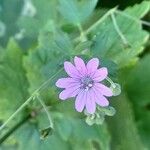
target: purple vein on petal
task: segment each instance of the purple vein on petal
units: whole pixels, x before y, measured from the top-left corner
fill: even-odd
[[[95,72],[92,77],[94,81],[95,81],[99,82],[103,80],[107,77],[108,73],[107,68],[105,67],[103,67],[99,69],[95,71]]]
[[[79,85],[79,80],[73,79],[75,78],[71,78],[67,77],[69,78],[63,78],[59,79],[56,83],[56,86],[60,88],[66,88],[71,86],[75,86]]]
[[[99,65],[99,61],[98,58],[92,58],[87,64],[87,66],[86,64],[88,74],[93,74],[97,69]]]
[[[83,60],[80,58],[76,56],[74,59],[74,62],[77,70],[83,75],[85,75],[87,72],[86,66]]]
[[[104,107],[109,105],[109,101],[102,95],[101,94],[101,93],[94,88],[92,89],[95,94],[95,100],[97,104],[103,107]]]
[[[65,62],[64,63],[64,68],[68,75],[73,78],[79,78],[82,76],[80,74],[73,64],[67,61]]]
[[[75,102],[75,108],[78,112],[82,112],[85,106],[86,102],[86,92],[83,90],[81,90],[77,96]]]
[[[93,93],[93,91],[89,90],[87,93],[87,96],[86,100],[87,98],[86,103],[86,109],[88,113],[93,114],[94,113],[96,109],[96,105]]]
[[[108,97],[112,96],[113,94],[112,90],[106,86],[100,83],[95,83],[95,86],[94,86],[98,92],[102,94],[103,95],[107,96]]]
[[[74,97],[80,92],[80,86],[74,86],[76,87],[67,88],[62,91],[59,95],[59,97],[61,100],[65,100],[69,98]]]

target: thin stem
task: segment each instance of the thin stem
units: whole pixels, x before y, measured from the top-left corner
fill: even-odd
[[[105,14],[96,22],[85,31],[84,30],[84,35],[86,35],[90,33],[90,32],[96,28],[97,28],[97,26],[103,22],[104,22],[104,21],[107,17],[111,15],[111,13],[115,12],[117,8],[118,7],[116,7],[111,9]],[[80,37],[78,37],[73,40],[76,42],[78,42],[80,39]],[[80,29],[81,29],[81,28],[80,27]],[[83,31],[83,30],[82,29],[82,31]]]
[[[31,100],[34,99],[35,95],[47,85],[54,77],[62,71],[62,69],[61,69],[51,77],[41,85],[38,89],[34,91],[30,97],[17,109],[6,121],[3,125],[0,126],[0,131],[5,128],[6,125],[20,112],[24,107],[28,105]]]
[[[8,118],[4,124],[0,126],[0,132],[13,118],[27,105],[28,105],[29,102],[33,99],[33,95],[30,95],[32,96],[28,98],[16,111]]]
[[[116,86],[112,80],[108,77],[106,77],[106,80],[111,84],[114,89]]]
[[[100,24],[109,16],[117,10],[117,7],[110,9],[106,14],[102,16],[99,20],[90,27],[87,29],[85,33],[87,34],[91,32],[93,30]]]
[[[24,120],[22,120],[13,127],[1,138],[0,139],[0,144],[1,144],[13,133],[20,127],[25,123],[31,118],[31,115],[30,114],[28,115],[24,118],[22,119]]]
[[[118,34],[122,40],[124,44],[128,44],[128,41],[127,40],[121,31],[117,23],[116,19],[113,12],[112,14],[111,12],[111,17],[115,28]]]
[[[82,24],[79,24],[77,25],[80,32],[80,36],[81,42],[83,42],[87,41],[87,38],[85,34],[81,25]]]
[[[36,97],[44,109],[45,113],[46,113],[49,121],[49,125],[52,129],[53,127],[53,123],[50,115],[46,105],[42,99],[41,98],[39,94],[38,95],[38,92]]]
[[[80,25],[82,24],[78,24],[78,28],[80,32],[80,37],[79,37],[81,42],[86,42],[87,41],[87,37],[83,30],[82,26]],[[86,48],[84,49],[83,49],[81,53],[84,54],[89,50]]]
[[[150,22],[144,21],[137,18],[133,16],[129,15],[128,14],[118,10],[116,10],[115,13],[117,13],[129,19],[133,20],[138,23],[142,23],[143,25],[150,26]]]
[[[36,90],[35,91],[34,93],[36,93],[43,89],[43,87],[44,89],[46,85],[56,76],[64,69],[62,68],[52,76],[47,80]]]
[[[138,23],[141,23],[147,26],[150,26],[150,22],[144,21],[132,16],[125,13],[116,9],[118,8],[116,7],[111,9],[105,14],[96,22],[85,31],[84,30],[84,35],[87,35],[88,34],[93,30],[100,24],[105,21],[106,18],[112,14],[117,13],[129,19],[133,20]],[[78,42],[80,39],[80,37],[78,37],[73,40],[76,42]],[[127,42],[124,38],[122,39]]]

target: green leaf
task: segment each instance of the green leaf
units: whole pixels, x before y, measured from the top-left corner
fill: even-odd
[[[149,134],[150,136],[150,112],[149,108],[150,104],[150,82],[150,69],[149,65],[150,59],[150,54],[148,54],[148,55],[141,59],[138,63],[128,75],[128,79],[126,83],[126,87],[127,93],[129,98],[133,104],[136,118],[137,125],[142,138],[145,145],[147,145],[147,147],[150,147],[150,142],[149,144],[150,139]]]
[[[85,1],[83,0],[79,1],[75,0],[59,0],[60,6],[59,5],[59,10],[61,14],[67,21],[76,25],[81,24],[86,19],[90,16],[94,9],[97,3],[97,0],[89,0]]]
[[[52,134],[53,136],[57,136],[65,143],[66,143],[75,150],[79,148],[79,146],[81,150],[88,149],[86,150],[90,150],[94,148],[96,143],[97,148],[104,150],[109,150],[110,148],[110,135],[107,129],[106,123],[100,126],[93,125],[95,126],[89,126],[85,123],[85,119],[80,119],[81,115],[82,114],[78,114],[77,116],[77,112],[72,108],[73,106],[71,105],[73,105],[71,101],[67,101],[63,103],[59,103],[58,105],[53,105],[53,107],[50,112],[52,119],[54,123],[54,131]],[[39,126],[40,128],[44,126],[45,123],[46,125],[47,120],[46,116],[44,113],[38,117]],[[51,136],[48,137],[51,138]]]
[[[128,46],[125,44],[117,32],[114,26],[113,22],[111,18],[108,18],[93,31],[92,36],[95,36],[94,41],[92,48],[93,55],[100,55],[101,57],[108,58],[112,60],[117,64],[118,64],[119,68],[123,67],[131,63],[132,62],[137,60],[137,56],[143,51],[143,47],[146,43],[148,40],[149,34],[145,31],[143,30],[141,25],[135,21],[131,19],[125,17],[119,14],[115,14],[116,21],[120,30],[128,42]],[[142,2],[142,3],[126,9],[122,12],[132,14],[133,17],[137,17],[137,19],[139,19],[145,15],[150,9],[150,2]],[[135,37],[135,33],[139,35]]]
[[[146,1],[144,1],[140,4],[135,4],[134,7],[129,6],[126,10],[126,11],[128,14],[137,18],[143,18],[141,17],[145,16],[145,14],[147,14],[149,12],[150,8],[150,2]]]
[[[63,63],[65,59],[70,57],[70,52],[72,48],[72,43],[69,38],[68,35],[63,32],[58,28],[55,25],[52,21],[50,21],[41,32],[41,33],[39,37],[39,45],[34,49],[30,50],[28,55],[24,59],[24,65],[27,72],[27,77],[29,81],[30,86],[29,91],[31,93],[35,90],[40,87],[40,85],[53,76],[63,67]],[[56,99],[55,88],[54,84],[55,86],[56,77],[49,82],[48,87],[49,90],[48,93],[46,89],[44,89],[45,99],[47,100],[51,99],[52,102]],[[63,75],[61,72],[57,77],[61,75]]]
[[[23,54],[17,44],[12,40],[11,39],[6,49],[2,49],[0,52],[1,57],[0,58],[0,96],[1,94],[0,101],[0,119],[5,120],[26,100],[28,96],[27,87],[28,89],[28,83],[25,74],[25,72],[22,66],[22,60]]]
[[[109,121],[108,123],[110,130],[112,138],[111,141],[112,146],[112,150],[127,150],[127,149],[131,150],[135,150],[139,149],[144,150],[146,147],[143,145],[137,130],[133,112],[130,102],[122,90],[122,94],[114,99],[114,107],[117,111],[116,115],[110,120]]]
[[[67,149],[69,150],[69,145],[62,140],[57,134],[54,134],[50,136],[44,140],[42,140],[40,139],[40,135],[38,130],[36,126],[37,125],[31,124],[33,123],[29,123],[23,126],[23,127],[19,129],[15,135],[15,137],[18,142],[18,147],[15,149],[20,150],[24,150],[28,149],[37,150],[43,150],[41,149],[48,150],[46,149],[53,150],[59,150],[61,148],[63,150],[67,150]],[[20,134],[21,133],[23,134]]]
[[[100,126],[89,126],[85,123],[84,119],[76,118],[77,117],[67,116],[66,118],[66,115],[57,111],[50,111],[50,113],[54,122],[54,132],[46,138],[41,140],[40,137],[40,129],[44,124],[44,127],[47,121],[47,117],[44,112],[40,113],[39,114],[35,119],[34,122],[30,120],[24,124],[14,133],[13,138],[16,141],[12,147],[14,146],[16,150],[23,150],[31,148],[34,150],[48,149],[53,150],[59,150],[60,148],[66,150],[70,150],[70,146],[73,150],[80,148],[80,150],[84,150],[85,149],[90,150],[95,148],[103,150],[110,150],[110,137],[106,124],[104,124]],[[4,147],[9,146],[9,144],[4,143],[2,146]],[[63,113],[63,109],[67,109],[63,107],[62,111]]]
[[[92,127],[87,125],[85,122],[79,120],[77,125],[74,122],[74,136],[72,136],[76,139],[81,140],[79,141],[86,140],[84,141],[91,140],[93,142],[95,141],[99,146],[100,149],[104,150],[108,150],[110,149],[109,145],[110,139],[110,137],[105,125],[93,126]],[[74,121],[76,121],[75,119]],[[89,132],[86,132],[87,131]]]

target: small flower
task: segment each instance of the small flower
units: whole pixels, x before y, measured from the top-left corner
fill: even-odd
[[[56,82],[56,86],[60,88],[64,88],[64,89],[59,95],[60,100],[65,100],[72,97],[76,97],[75,104],[75,108],[78,112],[82,112],[85,108],[88,113],[91,114],[95,113],[96,109],[96,104],[97,104],[102,107],[105,107],[109,105],[109,101],[105,98],[113,95],[112,90],[101,83],[100,82],[106,78],[108,74],[107,68],[106,67],[98,68],[99,64],[99,59],[95,58],[93,58],[85,65],[84,61],[80,58],[75,56],[74,61],[74,65],[68,61],[64,62],[64,68],[69,77],[60,79]]]

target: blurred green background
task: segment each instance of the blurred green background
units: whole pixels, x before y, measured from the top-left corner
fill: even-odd
[[[2,125],[19,106],[25,102],[40,85],[56,73],[63,66],[63,62],[73,58],[76,54],[86,59],[93,57],[98,57],[101,61],[101,65],[107,67],[109,71],[109,77],[115,82],[120,83],[123,92],[118,96],[110,99],[110,105],[116,109],[116,114],[112,117],[106,116],[105,120],[103,124],[90,126],[85,123],[85,115],[79,113],[74,110],[74,100],[69,100],[62,103],[58,98],[58,90],[55,86],[55,81],[60,77],[65,75],[62,73],[57,75],[39,94],[46,105],[52,118],[54,129],[49,128],[49,123],[46,115],[37,99],[30,102],[4,129],[0,131],[0,150],[101,150],[150,150],[150,42],[149,38],[150,28],[150,1],[134,0],[72,0],[0,0],[0,124]],[[111,16],[106,16],[106,19],[94,27],[92,27],[116,5],[119,11],[115,11],[115,20],[122,34],[128,42],[126,44],[118,33],[115,27]],[[141,19],[148,22],[142,24]],[[45,137],[42,141],[40,137],[45,135]],[[127,14],[127,17],[121,14]]]

